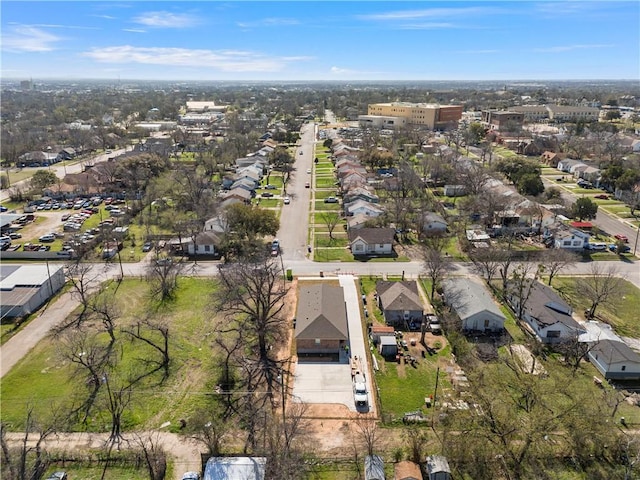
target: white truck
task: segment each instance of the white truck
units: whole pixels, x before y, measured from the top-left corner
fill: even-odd
[[[362,370],[361,360],[356,355],[350,360],[354,395],[354,399],[356,407],[366,407],[368,404],[368,398],[366,382],[364,374]]]

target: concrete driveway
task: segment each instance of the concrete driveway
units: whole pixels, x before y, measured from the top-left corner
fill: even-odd
[[[306,403],[315,403],[342,404],[352,411],[368,412],[375,413],[375,407],[373,401],[371,375],[366,350],[368,346],[364,339],[362,320],[360,312],[360,297],[354,275],[339,275],[339,284],[343,287],[347,311],[347,319],[349,334],[349,351],[352,356],[357,355],[361,360],[362,368],[365,373],[369,395],[369,409],[356,409],[353,393],[353,387],[350,364],[345,354],[341,354],[341,363],[298,363],[295,368],[293,394],[294,401]],[[321,280],[321,278],[314,278],[314,280]]]

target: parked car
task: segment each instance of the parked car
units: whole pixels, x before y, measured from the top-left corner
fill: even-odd
[[[604,251],[607,249],[607,245],[604,243],[587,243],[584,248],[588,250],[599,251]]]
[[[67,473],[63,471],[57,471],[51,474],[50,474],[47,480],[67,480],[68,478]]]
[[[12,232],[11,234],[10,232],[8,236],[13,240],[21,238],[22,236],[21,234],[16,232]]]
[[[624,241],[622,242],[628,243],[628,237],[624,235],[620,234],[613,235],[616,240]]]
[[[593,197],[597,199],[608,200],[610,197],[608,195],[604,194],[598,194]]]
[[[269,192],[265,192],[261,194],[262,197],[267,198],[274,197],[274,194]]]
[[[310,168],[309,167],[306,171],[307,174],[311,174],[312,172]]]
[[[184,473],[182,477],[182,480],[200,480],[200,476],[199,473],[193,471],[189,471],[189,472]]]
[[[0,212],[7,212],[8,210],[8,208],[6,206],[0,205]]]
[[[310,188],[310,182],[305,182],[305,188]]]
[[[289,196],[285,196],[283,200],[286,205],[290,204],[290,198]]]
[[[46,234],[39,237],[39,241],[42,242],[54,242],[56,238],[54,234],[52,233],[48,233],[50,234]]]
[[[628,245],[622,245],[619,253],[627,253],[631,251],[631,247]],[[610,244],[609,243],[608,248],[611,252],[616,252],[617,250],[617,244]]]
[[[143,244],[142,251],[145,252],[149,252],[153,247],[153,242],[147,242]]]
[[[268,184],[263,187],[266,189],[272,190],[277,188],[276,186],[271,184]]]
[[[335,197],[328,197],[324,199],[324,203],[338,203],[338,199]]]

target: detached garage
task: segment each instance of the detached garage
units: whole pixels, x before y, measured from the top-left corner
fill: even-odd
[[[0,311],[2,318],[12,318],[25,316],[35,311],[61,289],[65,282],[63,266],[57,265],[0,265]]]

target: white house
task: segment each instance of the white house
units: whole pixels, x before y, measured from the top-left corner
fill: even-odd
[[[443,283],[445,302],[456,312],[462,323],[462,330],[466,332],[501,332],[504,328],[505,317],[502,313],[485,286],[469,278],[460,277],[447,279]]]
[[[363,214],[370,217],[377,217],[381,215],[384,211],[378,206],[370,203],[363,200],[357,200],[345,206],[346,216],[352,216],[360,214]]]
[[[218,235],[211,231],[207,231],[198,234],[195,238],[195,244],[193,239],[189,239],[184,242],[189,255],[217,255],[216,246],[220,245],[220,239]]]
[[[601,373],[608,380],[636,380],[640,379],[640,355],[631,349],[627,344],[622,341],[604,339],[596,342],[592,347],[588,354],[589,360]]]
[[[349,231],[349,238],[351,251],[354,256],[377,254],[388,255],[393,252],[393,242],[395,234],[395,229],[391,228],[363,228]]]
[[[589,243],[590,233],[572,229],[567,231],[563,230],[558,232],[554,235],[554,247],[562,249],[579,250],[584,248]]]
[[[440,235],[446,233],[448,225],[444,218],[436,213],[432,212],[428,212],[423,215],[422,220],[422,229],[425,235],[429,236],[434,235]]]
[[[453,197],[462,196],[466,194],[466,187],[463,185],[445,185],[444,188],[444,195],[448,197]]]
[[[522,293],[527,295],[522,313],[523,320],[542,343],[557,343],[569,340],[575,340],[585,329],[572,317],[573,309],[549,287],[535,280],[534,283],[525,285]],[[505,297],[516,313],[520,310],[520,299],[521,293],[515,288],[514,284],[509,284]]]
[[[567,158],[559,161],[556,168],[561,171],[567,173],[573,173],[575,170],[575,166],[580,165],[584,165],[584,163],[578,160],[572,159]]]

